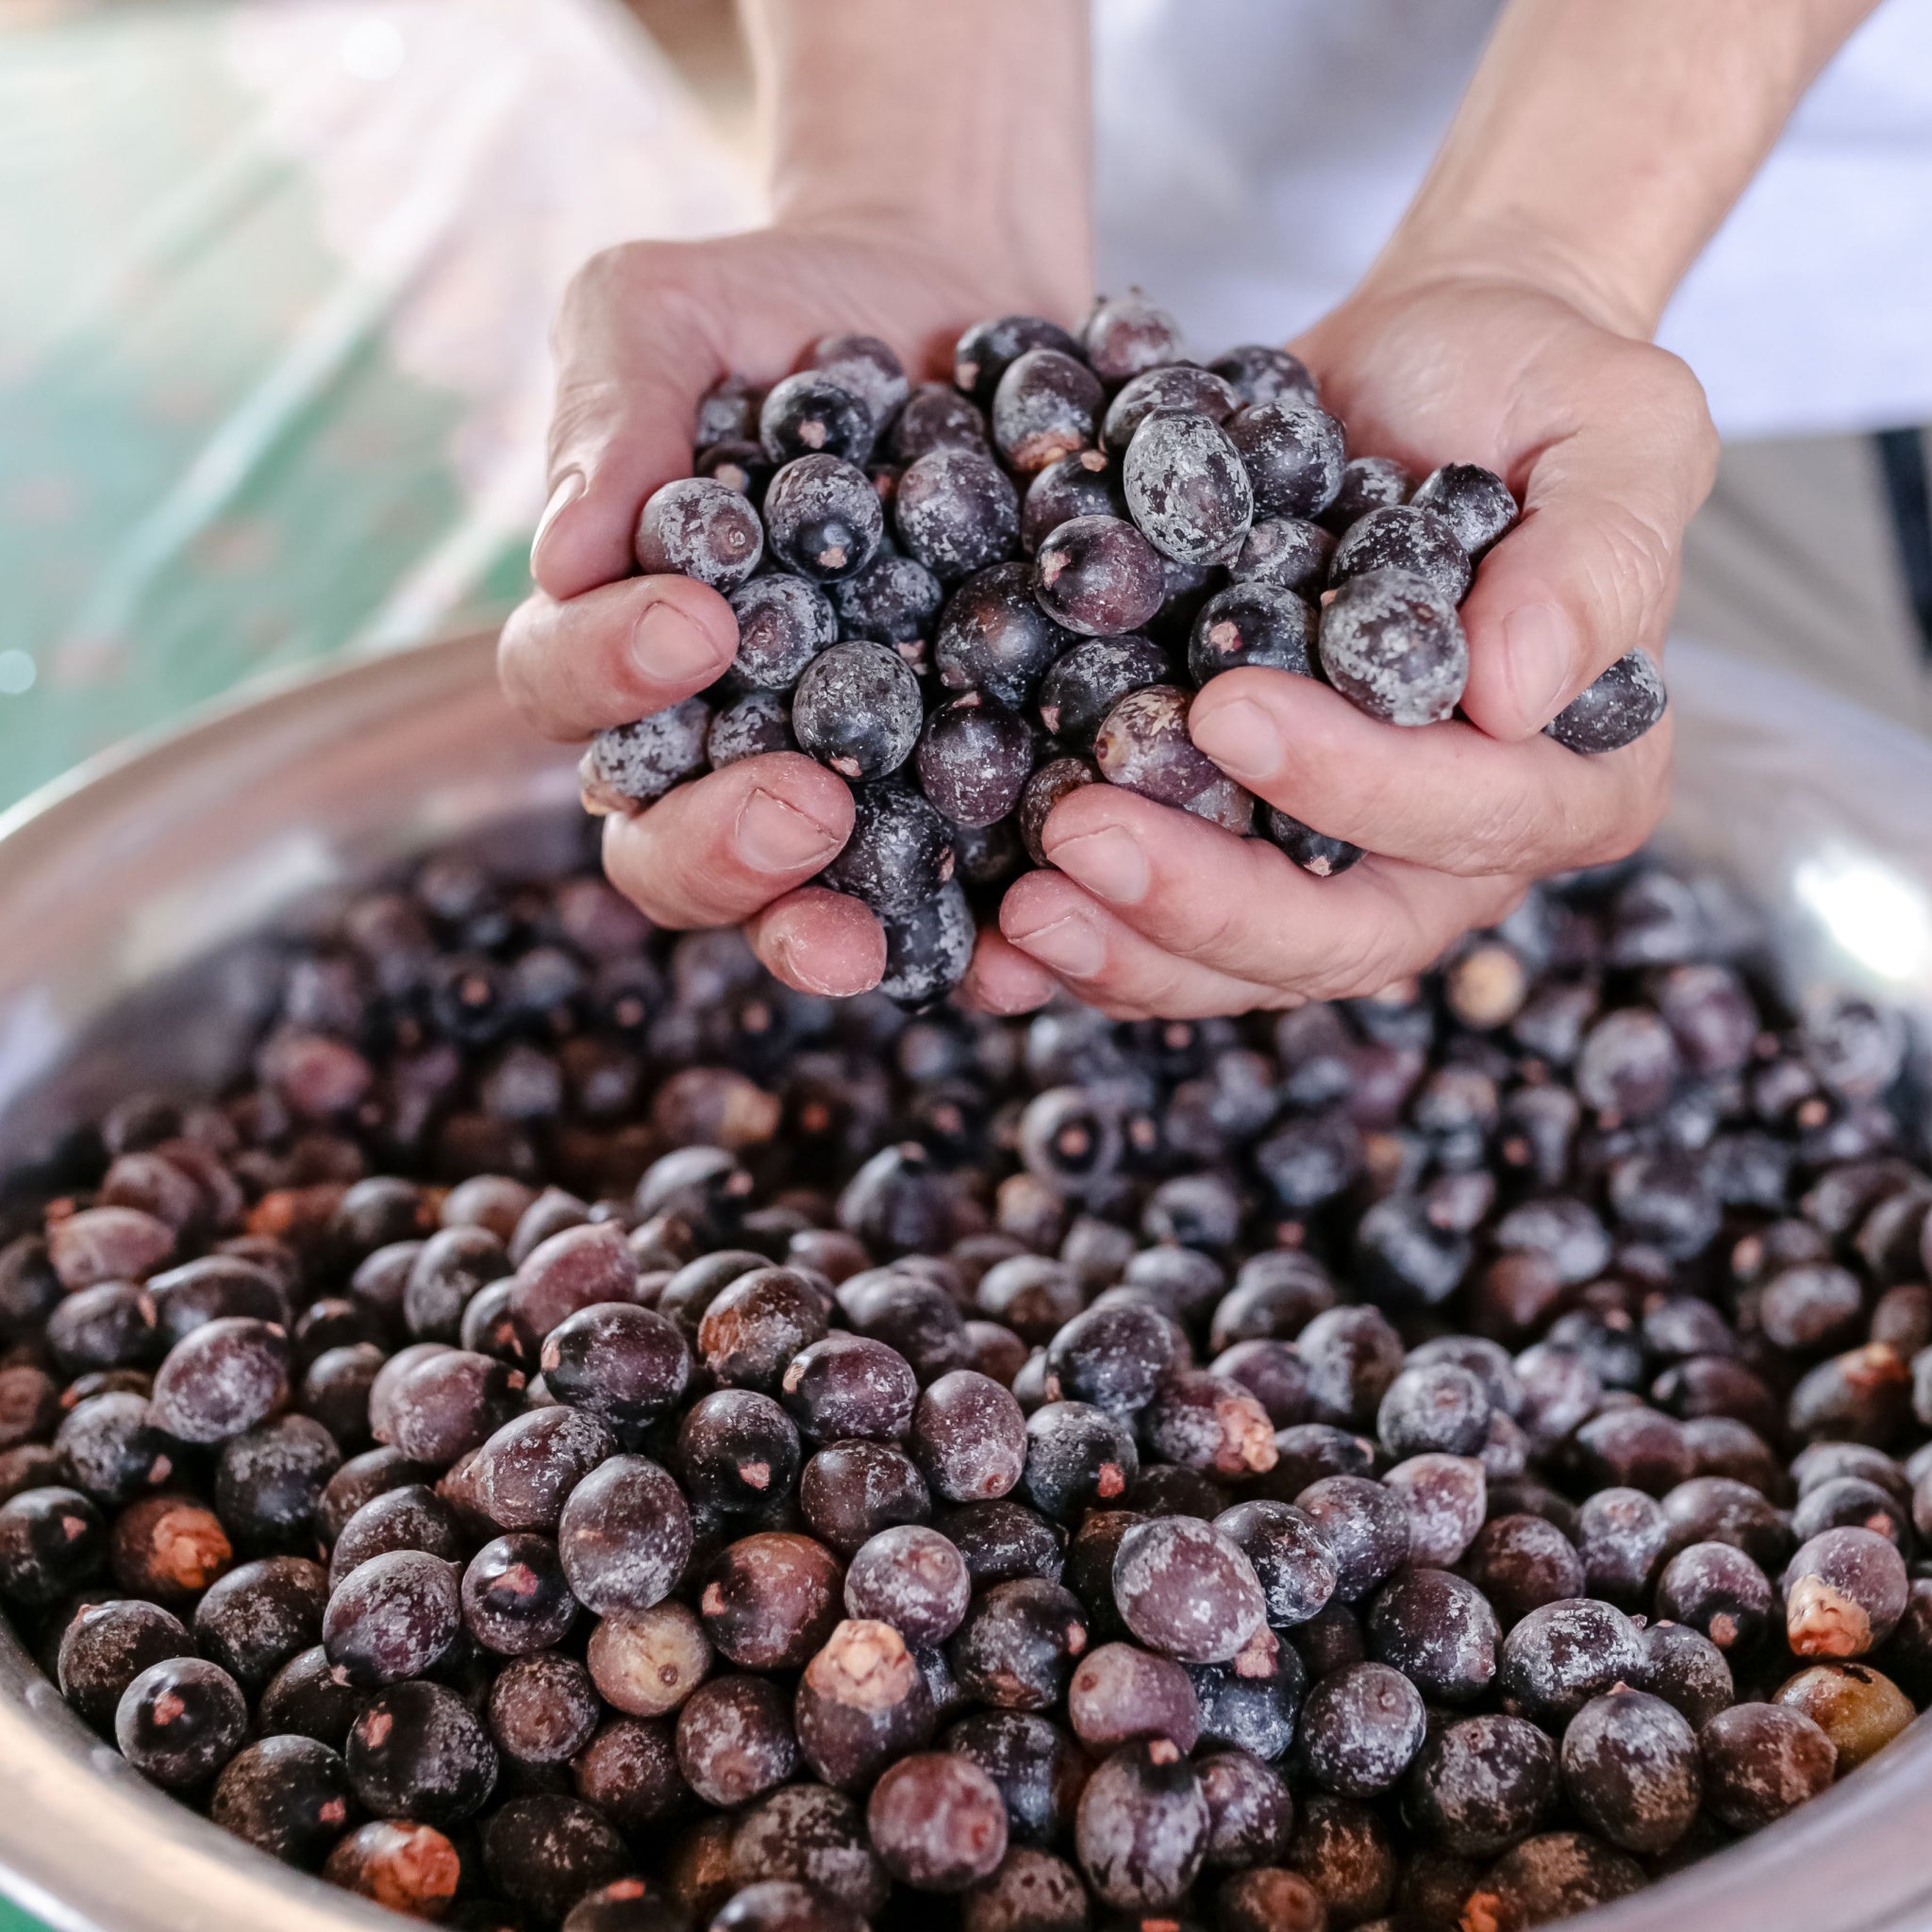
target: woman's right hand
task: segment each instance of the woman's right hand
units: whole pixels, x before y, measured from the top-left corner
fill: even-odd
[[[663,482],[691,473],[691,431],[700,396],[728,372],[765,385],[792,369],[808,343],[829,331],[868,331],[891,343],[916,379],[930,367],[950,367],[950,346],[964,325],[986,314],[1027,309],[1072,322],[1086,300],[1084,251],[1075,251],[1062,286],[1047,286],[1004,267],[974,274],[888,227],[791,226],[700,243],[628,243],[591,259],[569,290],[556,335],[560,378],[549,445],[549,501],[532,550],[533,592],[508,621],[499,649],[503,681],[519,712],[545,736],[572,741],[658,711],[711,685],[730,664],[738,643],[735,619],[724,596],[689,578],[634,575],[633,536],[642,504]],[[884,933],[859,902],[808,884],[849,837],[854,808],[844,782],[806,756],[781,753],[744,760],[681,787],[646,810],[605,820],[604,859],[610,879],[658,924],[678,929],[741,923],[759,958],[784,981],[810,991],[841,995],[869,990],[885,969]]]

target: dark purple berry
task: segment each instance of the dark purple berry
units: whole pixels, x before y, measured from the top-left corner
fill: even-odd
[[[1596,755],[1618,750],[1641,738],[1662,719],[1668,701],[1664,683],[1651,658],[1641,650],[1633,650],[1604,673],[1545,727],[1546,734],[1575,753]]]
[[[1234,444],[1212,417],[1184,411],[1158,410],[1142,419],[1123,458],[1123,486],[1132,519],[1161,555],[1191,565],[1226,561],[1235,553],[1254,519],[1254,495]]]
[[[1266,837],[1302,869],[1318,877],[1332,877],[1352,868],[1364,855],[1363,849],[1347,841],[1319,832],[1277,808],[1269,807],[1261,818]]]
[[[886,425],[908,398],[909,387],[903,363],[891,346],[874,335],[843,331],[821,337],[811,346],[807,358],[808,367],[833,379],[864,403],[875,427]]]
[[[1138,630],[1158,613],[1166,596],[1166,577],[1160,556],[1130,523],[1116,517],[1089,515],[1068,520],[1042,541],[1036,557],[1035,589],[1042,608],[1065,628],[1089,636],[1117,636]]]
[[[954,378],[958,388],[983,407],[990,406],[1003,374],[1017,358],[1032,348],[1050,348],[1070,356],[1079,356],[1080,346],[1063,326],[1041,317],[1022,314],[1003,316],[976,323],[959,337],[954,352]]]
[[[1191,695],[1176,686],[1163,684],[1132,691],[1112,706],[1096,733],[1093,756],[1105,780],[1170,806],[1188,806],[1224,779],[1220,768],[1195,747],[1186,728]]]
[[[1081,448],[1067,454],[1036,474],[1027,488],[1021,508],[1022,547],[1030,555],[1061,525],[1078,516],[1104,515],[1122,519],[1128,513],[1118,467],[1099,449]]]
[[[894,422],[888,441],[892,461],[906,467],[937,448],[964,448],[985,453],[988,448],[988,428],[982,412],[950,385],[926,382],[914,388]]]
[[[1033,766],[1034,734],[1025,720],[988,691],[971,690],[929,714],[917,746],[916,762],[923,793],[945,818],[973,827],[991,824],[1014,810]]]
[[[1093,369],[1107,383],[1119,384],[1149,369],[1184,359],[1184,343],[1176,320],[1167,311],[1149,302],[1139,289],[1130,289],[1125,294],[1099,297],[1081,325],[1081,343]]]
[[[1019,539],[1019,497],[1014,486],[989,453],[972,448],[938,447],[909,463],[900,477],[893,508],[895,531],[904,549],[942,583],[952,583],[1016,554]]]
[[[1096,769],[1087,758],[1070,757],[1054,759],[1037,769],[1025,782],[1016,812],[1021,837],[1026,852],[1036,864],[1045,866],[1050,863],[1041,842],[1044,826],[1055,806],[1063,798],[1085,785],[1102,782]]]
[[[774,575],[754,578],[734,590],[728,598],[739,625],[739,645],[731,669],[734,679],[748,691],[788,691],[819,651],[838,640],[838,616],[825,593],[800,578]]]
[[[1341,488],[1334,500],[1322,514],[1322,525],[1339,538],[1361,518],[1374,510],[1408,502],[1413,490],[1413,477],[1398,463],[1387,458],[1361,457],[1352,458],[1344,465]]]
[[[874,489],[863,471],[833,455],[812,455],[788,462],[774,475],[764,500],[764,517],[773,549],[789,567],[817,583],[827,584],[855,575],[871,562],[884,535],[884,514]]]
[[[1195,620],[1189,645],[1189,672],[1196,685],[1204,685],[1220,672],[1248,666],[1276,669],[1312,677],[1311,649],[1316,627],[1310,608],[1292,592],[1265,583],[1250,581],[1230,586],[1208,600]]]
[[[1250,343],[1234,347],[1209,364],[1208,368],[1229,384],[1246,406],[1267,402],[1285,396],[1295,402],[1309,404],[1317,402],[1317,387],[1313,377],[1298,358],[1274,345]]]
[[[791,725],[802,748],[849,780],[876,779],[899,768],[913,752],[923,714],[920,688],[914,673],[888,647],[864,641],[836,644],[815,658],[793,692]]]
[[[756,570],[763,555],[764,533],[757,510],[742,492],[717,479],[699,476],[674,480],[661,486],[645,503],[635,532],[634,548],[639,567],[648,574],[669,573],[688,576],[724,592],[744,582]]]
[[[801,458],[822,455],[859,466],[869,459],[877,425],[873,412],[853,388],[814,368],[783,378],[767,392],[759,411],[758,435],[773,463],[783,465]]]
[[[194,1657],[181,1657],[154,1663],[131,1680],[119,1701],[114,1719],[115,1740],[124,1757],[147,1778],[170,1790],[187,1790],[206,1783],[235,1755],[246,1737],[248,1721],[247,1700],[232,1677],[216,1664]]]
[[[712,720],[711,708],[694,696],[635,724],[601,731],[582,758],[578,773],[585,808],[595,813],[623,813],[654,802],[679,783],[703,772],[707,762],[707,741]]]
[[[1397,724],[1420,725],[1447,720],[1459,701],[1468,675],[1468,645],[1452,602],[1422,578],[1403,570],[1368,573],[1346,580],[1322,611],[1317,647],[1323,673],[1342,694],[1370,715]]]
[[[976,924],[963,891],[956,879],[910,913],[882,920],[887,944],[886,969],[876,990],[885,997],[911,1010],[922,1010],[943,997],[963,979],[970,965],[976,938]]]
[[[1313,518],[1332,504],[1342,483],[1344,457],[1341,427],[1327,412],[1286,394],[1248,407],[1230,418],[1225,430],[1251,482],[1255,518]]]
[[[1038,472],[1070,453],[1095,442],[1106,396],[1100,382],[1082,360],[1052,348],[1028,349],[1008,364],[999,378],[990,410],[993,443],[1011,468],[1025,475]]]
[[[1450,525],[1463,550],[1473,559],[1478,558],[1512,526],[1520,510],[1515,498],[1499,476],[1476,464],[1452,462],[1436,470],[1416,489],[1410,501],[1441,516]]]

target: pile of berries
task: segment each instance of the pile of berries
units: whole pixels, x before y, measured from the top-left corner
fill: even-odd
[[[1619,1896],[1779,1817],[1881,1748],[1932,1695],[1932,1181],[1897,1023],[1849,997],[1786,1013],[1725,957],[1703,890],[1637,866],[1546,888],[1424,982],[1269,1019],[1118,1025],[1068,1007],[1020,1023],[804,997],[766,979],[736,934],[658,937],[597,876],[508,884],[445,856],[287,948],[279,1008],[243,1080],[214,1103],[136,1096],[0,1197],[0,1601],[73,1709],[152,1781],[258,1847],[375,1900],[477,1932],[850,1932],[955,1924],[964,1932],[1278,1932],[1364,1924],[1510,1932]]]
[[[1466,685],[1469,654],[1457,612],[1481,558],[1510,529],[1519,508],[1504,481],[1475,464],[1451,463],[1418,482],[1387,457],[1347,455],[1342,424],[1321,408],[1309,371],[1283,349],[1246,344],[1204,367],[1187,359],[1174,320],[1136,294],[1099,302],[1077,338],[1041,317],[1006,316],[970,327],[956,345],[954,382],[912,386],[891,348],[868,335],[831,335],[813,344],[805,368],[760,393],[731,378],[703,399],[696,426],[696,475],[666,484],[643,506],[634,549],[642,571],[686,575],[726,594],[741,626],[736,662],[712,691],[596,739],[582,763],[585,802],[593,811],[636,811],[681,782],[757,753],[802,749],[854,785],[857,826],[824,882],[864,900],[887,930],[887,992],[918,1008],[964,974],[974,941],[973,906],[1044,858],[1040,834],[1055,803],[1087,783],[1116,783],[1243,836],[1265,836],[1318,875],[1344,871],[1360,849],[1257,802],[1195,748],[1187,731],[1191,694],[1223,671],[1257,665],[1325,680],[1370,715],[1405,726],[1450,718]],[[1650,658],[1633,652],[1551,724],[1550,734],[1580,754],[1632,742],[1662,716],[1666,694]]]

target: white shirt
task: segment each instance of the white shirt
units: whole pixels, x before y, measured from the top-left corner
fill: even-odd
[[[1291,336],[1341,298],[1373,258],[1421,179],[1478,58],[1500,0],[1104,0],[1094,8],[1101,286],[1138,284],[1178,313],[1199,351]],[[1870,429],[1932,421],[1932,0],[1888,0],[1844,46],[1798,109],[1786,135],[1670,305],[1657,340],[1685,358],[1704,381],[1721,431],[1735,436]]]

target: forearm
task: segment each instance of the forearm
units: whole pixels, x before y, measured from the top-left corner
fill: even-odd
[[[1807,86],[1878,0],[1510,0],[1432,170],[1376,269],[1400,275],[1474,268],[1534,278],[1556,288],[1598,320],[1625,333],[1647,338],[1680,278],[1763,160]]]
[[[950,249],[1048,265],[1071,249],[1084,261],[1091,229],[1091,111],[1086,0],[743,0],[771,152],[774,217],[788,223],[839,226],[887,219]]]

